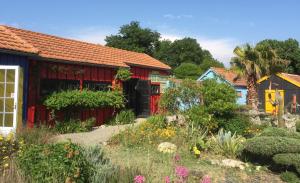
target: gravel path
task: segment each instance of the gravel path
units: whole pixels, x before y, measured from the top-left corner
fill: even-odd
[[[56,136],[51,139],[52,142],[66,142],[70,140],[71,142],[79,144],[85,146],[89,146],[106,143],[112,136],[132,125],[135,126],[146,120],[143,118],[138,118],[134,124],[121,125],[111,126],[101,126],[98,128],[90,132],[76,133],[63,134],[59,135]]]

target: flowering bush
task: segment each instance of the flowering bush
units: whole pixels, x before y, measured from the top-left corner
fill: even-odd
[[[24,143],[23,140],[17,141],[14,139],[14,135],[15,134],[11,133],[6,137],[3,137],[0,133],[0,171],[3,173],[5,169],[9,168],[9,163],[11,159],[14,155],[15,153],[20,152],[22,148]]]
[[[24,151],[18,153],[17,160],[19,167],[31,182],[37,182],[42,183],[51,182],[55,183],[62,182],[87,182],[90,172],[90,167],[85,157],[84,157],[82,148],[77,145],[70,143],[63,143],[59,144],[51,144],[31,145],[24,148]]]
[[[137,146],[145,144],[152,145],[157,145],[162,142],[167,141],[169,141],[177,135],[177,131],[176,127],[172,126],[161,127],[153,123],[147,121],[143,123],[136,127],[132,127],[128,128],[119,134],[118,134],[111,139],[110,143],[117,143],[115,144],[122,143],[123,145],[130,146]]]

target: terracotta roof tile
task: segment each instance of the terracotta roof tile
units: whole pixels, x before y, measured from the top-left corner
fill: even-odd
[[[85,42],[62,38],[58,37],[30,31],[15,28],[6,26],[0,26],[0,48],[33,53],[38,53],[38,55],[44,58],[56,59],[77,62],[106,65],[113,66],[123,67],[127,67],[131,65],[138,65],[147,67],[151,67],[161,69],[165,69],[169,70],[171,68],[169,66],[145,54],[129,51],[114,48]]]
[[[245,78],[238,77],[238,76],[234,71],[223,68],[219,68],[214,67],[210,68],[213,70],[219,75],[223,77],[228,81],[237,86],[247,86],[247,83]]]

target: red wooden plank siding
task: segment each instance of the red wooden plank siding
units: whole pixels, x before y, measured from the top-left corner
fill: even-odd
[[[27,114],[28,112],[28,126],[33,127],[35,122],[45,123],[53,125],[53,121],[51,121],[50,116],[50,111],[44,106],[38,104],[39,98],[39,83],[40,79],[56,79],[79,80],[80,82],[80,89],[82,89],[82,85],[84,80],[100,81],[109,82],[113,85],[114,77],[116,73],[116,69],[112,68],[99,67],[93,66],[62,63],[47,62],[45,61],[42,62],[30,61],[29,82],[28,105]],[[91,117],[95,117],[97,126],[102,124],[109,119],[114,115],[114,110],[111,108],[105,108],[103,109],[85,110],[81,111],[80,115],[82,120],[85,120]],[[152,70],[148,68],[131,67],[132,78],[137,78],[145,80],[149,80],[149,75]],[[151,114],[157,113],[158,109],[158,105],[159,95],[153,95],[150,99]],[[37,64],[39,64],[39,70],[38,74],[39,75],[35,74]],[[63,115],[64,114],[60,113],[59,118],[61,120],[63,119]],[[159,71],[160,73],[165,75],[167,73],[163,71]]]

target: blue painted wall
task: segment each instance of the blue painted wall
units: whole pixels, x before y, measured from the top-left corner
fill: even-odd
[[[233,86],[237,92],[241,92],[241,96],[237,98],[237,104],[242,105],[246,105],[247,92],[247,88],[246,87],[238,86],[234,86],[233,85],[233,84],[226,80],[222,78],[213,71],[213,70],[210,69],[207,71],[196,80],[198,81],[202,81],[206,79],[215,79],[219,82],[225,82]]]
[[[27,119],[27,103],[28,85],[28,77],[29,71],[28,66],[29,68],[29,63],[27,57],[14,55],[8,54],[0,53],[0,65],[4,65],[19,66],[23,69],[24,78],[23,81],[23,105],[22,107],[23,111],[22,113],[23,123],[24,125]]]

